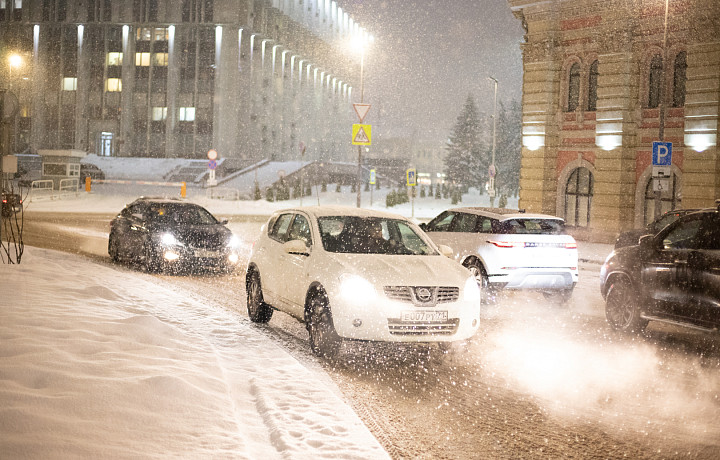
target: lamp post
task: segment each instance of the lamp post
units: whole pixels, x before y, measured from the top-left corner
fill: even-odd
[[[358,145],[358,166],[356,180],[356,193],[357,191],[356,204],[357,208],[361,208],[361,196],[362,174],[362,145]],[[360,104],[364,103],[364,84],[363,80],[364,74],[364,65],[365,43],[361,43],[360,46],[361,57],[360,64]]]
[[[663,71],[661,74],[660,85],[659,114],[659,141],[664,142],[665,118],[665,76],[664,69],[667,68],[667,33],[669,4],[669,0],[665,0],[664,25],[662,52],[662,59]],[[655,190],[655,199],[654,214],[655,218],[659,217],[662,212],[662,192],[659,190]],[[651,179],[655,181],[660,179]]]
[[[490,203],[490,207],[494,207],[495,191],[495,179],[496,169],[495,165],[496,145],[496,134],[497,102],[497,95],[498,81],[492,77],[487,78],[493,82],[494,82],[494,98],[493,121],[493,138],[492,151],[491,164],[489,170],[489,180],[490,184],[489,189]]]

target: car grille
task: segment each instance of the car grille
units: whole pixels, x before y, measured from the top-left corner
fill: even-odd
[[[213,234],[209,235],[208,233],[198,231],[196,232],[191,232],[186,238],[186,243],[190,248],[197,249],[219,250],[224,247],[224,240],[221,235]]]
[[[411,336],[432,335],[439,335],[446,336],[455,334],[459,325],[459,318],[454,318],[442,323],[432,322],[403,322],[397,319],[388,319],[388,327],[391,335]]]
[[[389,299],[398,301],[418,304],[424,306],[431,304],[444,303],[457,301],[459,297],[459,287],[443,286],[438,287],[430,286],[384,286],[384,293]],[[429,292],[430,297],[427,296]]]

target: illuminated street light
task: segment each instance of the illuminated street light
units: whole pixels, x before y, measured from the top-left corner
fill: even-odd
[[[497,95],[498,81],[492,77],[488,77],[488,79],[494,82],[494,99],[493,122],[493,136],[492,155],[490,168],[489,173],[490,178],[489,179],[490,184],[489,188],[490,202],[490,207],[494,207],[495,189],[495,180],[496,168],[495,164],[496,144],[496,137],[497,99]]]
[[[365,52],[369,44],[373,42],[373,37],[367,34],[363,31],[359,31],[361,32],[354,35],[351,41],[351,48],[360,52],[360,104],[364,103],[364,60]],[[356,205],[359,209],[361,207],[362,163],[362,146],[358,144],[358,168],[356,180],[356,188],[357,194]]]

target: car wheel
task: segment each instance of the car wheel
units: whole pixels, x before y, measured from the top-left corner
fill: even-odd
[[[563,306],[567,306],[567,304],[571,298],[573,293],[573,287],[568,289],[559,290],[551,291],[543,291],[543,296],[548,300],[558,305]]]
[[[497,297],[496,289],[490,287],[489,278],[485,269],[481,263],[476,259],[472,258],[465,261],[463,265],[470,271],[472,275],[477,281],[481,291],[481,303],[486,304],[495,304]]]
[[[315,292],[309,298],[306,310],[306,325],[309,335],[309,340],[311,349],[315,355],[331,359],[337,356],[342,340],[335,330],[327,296],[322,292]]]
[[[119,262],[119,250],[118,246],[117,237],[112,232],[109,237],[108,246],[108,253],[110,257],[113,262]]]
[[[252,271],[249,275],[246,285],[247,299],[247,309],[250,320],[256,323],[266,323],[272,318],[273,312],[272,308],[264,302],[259,272]]]
[[[638,297],[631,284],[626,278],[617,278],[612,283],[608,291],[606,298],[606,319],[613,330],[630,333],[641,333],[649,322],[641,317],[641,311]]]

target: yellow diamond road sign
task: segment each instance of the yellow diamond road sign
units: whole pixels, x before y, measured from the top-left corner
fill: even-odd
[[[371,145],[371,125],[353,124],[352,131],[352,145]]]

